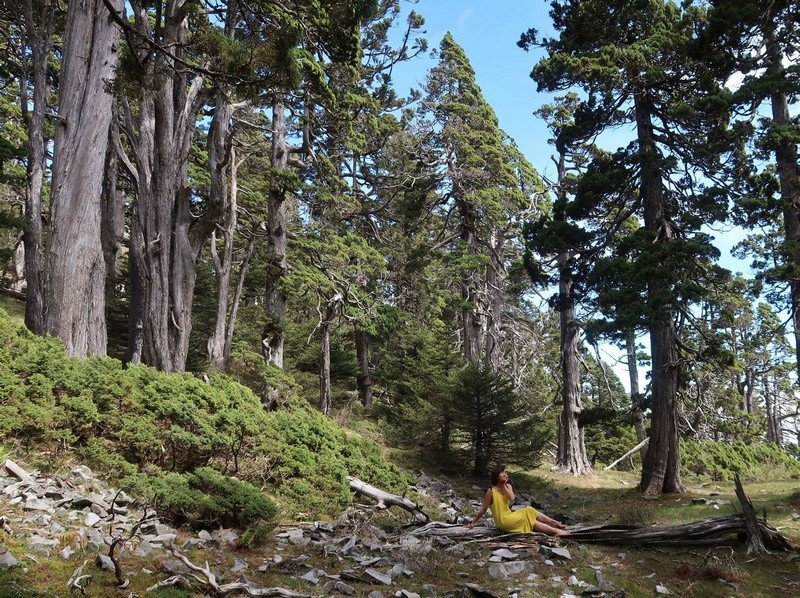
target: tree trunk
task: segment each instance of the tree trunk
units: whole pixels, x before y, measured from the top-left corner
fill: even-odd
[[[271,178],[268,202],[267,240],[267,275],[265,308],[267,320],[262,336],[262,350],[266,363],[283,369],[284,355],[284,326],[286,302],[286,295],[281,283],[287,272],[286,246],[287,242],[287,212],[285,183],[279,174],[288,168],[288,151],[286,140],[285,107],[283,97],[276,93],[272,108],[273,113],[272,128],[272,162],[273,174]]]
[[[59,121],[56,127],[46,271],[45,329],[62,340],[69,355],[81,357],[106,354],[105,291],[106,270],[101,241],[102,211],[100,195],[112,108],[112,97],[106,89],[116,64],[119,32],[102,0],[69,3],[65,32],[60,92]],[[112,0],[113,9],[122,10],[122,0]]]
[[[800,267],[800,168],[798,164],[798,154],[797,143],[782,135],[781,141],[774,146],[783,208],[784,229],[787,252],[784,258],[791,269]],[[775,38],[774,24],[768,26],[765,38],[769,63],[766,74],[776,80],[786,80],[786,72],[783,63],[784,57]],[[794,275],[789,282],[790,301],[795,340],[796,366],[800,375],[800,281]],[[786,94],[782,91],[777,91],[771,95],[772,120],[775,126],[789,128],[793,124]]]
[[[641,443],[647,438],[647,434],[643,414],[642,397],[639,385],[638,368],[635,337],[633,331],[626,331],[626,350],[629,378],[632,409],[634,424],[638,442]],[[645,442],[640,449],[640,456],[643,464],[647,453],[647,445]]]
[[[44,279],[42,267],[42,195],[46,160],[45,153],[44,122],[48,94],[47,77],[47,64],[52,45],[52,33],[53,21],[50,2],[42,2],[40,14],[34,15],[33,0],[25,0],[24,5],[26,32],[30,46],[33,87],[32,99],[28,91],[28,76],[22,76],[20,83],[20,98],[22,112],[25,118],[28,136],[28,146],[30,153],[28,159],[25,204],[24,208],[25,226],[23,240],[26,287],[25,325],[36,334],[44,334]]]
[[[320,327],[321,333],[320,364],[320,371],[319,375],[320,385],[320,400],[321,410],[324,415],[330,415],[331,405],[331,376],[330,353],[330,329],[331,323],[330,318],[326,316]]]
[[[643,467],[640,490],[647,495],[685,491],[680,476],[680,455],[678,421],[678,400],[677,396],[678,376],[677,336],[673,316],[673,305],[662,296],[669,292],[657,278],[648,283],[648,302],[658,301],[662,306],[659,313],[651,316],[650,332],[652,367],[652,420],[649,446]],[[666,243],[673,239],[673,230],[666,211],[666,200],[663,195],[659,157],[653,136],[650,105],[643,93],[635,97],[637,132],[640,147],[641,179],[641,193],[644,204],[644,219],[646,229],[654,234],[654,243]]]
[[[211,182],[210,194],[213,200],[223,206],[223,216],[220,228],[223,236],[223,252],[220,258],[216,248],[216,233],[212,231],[210,247],[217,287],[217,305],[214,330],[207,342],[209,364],[212,369],[223,372],[227,363],[225,348],[227,327],[233,323],[228,319],[228,305],[233,265],[233,240],[237,224],[237,207],[234,187],[228,194],[228,171],[235,161],[235,153],[230,144],[230,125],[233,112],[233,107],[221,93],[218,97],[208,136],[208,166]]]
[[[505,306],[505,280],[506,276],[504,258],[505,238],[501,231],[494,230],[489,245],[489,261],[486,278],[486,290],[488,310],[486,318],[485,358],[487,363],[495,374],[501,370],[502,353],[500,341],[503,320],[503,314]]]
[[[562,411],[559,418],[558,454],[556,464],[561,470],[577,476],[590,473],[592,469],[586,453],[583,430],[579,425],[579,418],[582,410],[581,399],[579,356],[580,337],[578,324],[575,318],[574,298],[572,294],[572,276],[567,263],[568,256],[562,253],[559,257],[559,298],[562,383]]]
[[[189,158],[199,110],[205,103],[204,76],[176,69],[175,59],[161,52],[149,59],[150,48],[146,45],[137,50],[149,70],[143,74],[143,86],[152,92],[142,95],[137,112],[125,105],[124,129],[135,152],[136,165],[125,162],[137,185],[131,227],[131,334],[128,358],[135,363],[141,361],[164,371],[182,371],[185,367],[191,329],[191,314],[197,263],[203,245],[220,217],[222,207],[213,201],[208,201],[204,215],[197,219],[191,212],[191,196],[186,186]],[[180,57],[184,54],[188,27],[188,15],[182,3],[172,0],[167,2],[156,26],[163,46],[170,48],[173,55]],[[150,38],[154,35],[147,6],[138,0],[131,0],[136,28],[141,35]]]
[[[372,391],[372,383],[370,375],[369,362],[369,347],[370,341],[368,333],[362,330],[356,329],[354,334],[355,338],[356,354],[359,374],[357,382],[360,401],[364,407],[370,408],[373,402]]]
[[[119,165],[116,150],[113,146],[114,133],[110,131],[109,145],[107,149],[101,198],[101,214],[102,220],[101,239],[107,275],[106,280],[106,302],[110,301],[115,296],[115,288],[119,272],[119,263],[123,248],[125,216],[124,194],[117,186]],[[112,120],[110,124],[112,128],[117,127],[116,122]]]

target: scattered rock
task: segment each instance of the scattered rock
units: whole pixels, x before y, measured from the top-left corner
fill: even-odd
[[[498,579],[507,579],[512,576],[526,572],[531,573],[533,572],[533,564],[529,561],[510,561],[503,563],[493,563],[490,565],[488,570],[491,577]]]
[[[86,515],[84,520],[84,524],[88,527],[93,527],[103,519],[95,513],[91,512]]]
[[[504,559],[509,560],[517,558],[519,554],[503,548],[493,551],[489,559],[492,562],[500,562]]]
[[[562,547],[542,545],[538,551],[545,556],[560,558],[566,560],[571,560],[571,555],[568,549]]]
[[[13,555],[13,554],[6,549],[0,546],[0,569],[4,569],[12,567],[18,565],[18,561]]]
[[[59,554],[60,557],[64,559],[68,559],[71,555],[75,553],[75,552],[70,546],[66,546]]]
[[[661,595],[668,595],[672,593],[664,586],[659,584],[655,586],[655,593]]]
[[[235,574],[248,569],[249,567],[249,563],[240,557],[236,557],[234,565],[231,569],[230,572]]]
[[[73,479],[77,481],[82,482],[90,481],[94,479],[94,475],[90,468],[84,465],[81,465],[74,468],[70,471],[70,475]]]
[[[393,579],[388,575],[382,573],[373,568],[369,567],[363,572],[366,577],[386,585],[391,585]]]
[[[113,562],[111,558],[105,555],[97,555],[94,562],[96,566],[102,569],[111,571],[115,571],[115,567]]]
[[[348,595],[352,595],[356,593],[356,591],[354,587],[347,584],[341,581],[337,581],[334,585],[334,589],[343,594]]]

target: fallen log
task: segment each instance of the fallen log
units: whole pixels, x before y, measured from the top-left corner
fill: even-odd
[[[205,590],[210,591],[216,596],[225,596],[232,593],[242,593],[247,596],[260,597],[291,598],[308,598],[308,595],[277,587],[269,588],[257,585],[249,580],[220,584],[206,561],[203,568],[193,563],[174,546],[170,545],[170,552],[188,567],[193,572],[192,576],[197,582],[202,584]],[[161,587],[168,585],[180,585],[187,580],[178,575],[163,581]],[[158,584],[148,587],[148,591],[159,589]]]
[[[613,468],[619,463],[632,454],[637,451],[644,446],[649,443],[649,437],[648,437],[627,452],[618,459],[609,465],[604,468],[605,471],[611,470]]]
[[[361,494],[376,501],[379,508],[384,509],[388,508],[392,506],[397,506],[411,513],[415,521],[429,521],[429,516],[423,511],[419,505],[404,497],[389,493],[367,483],[352,476],[348,476],[350,489],[357,493]]]
[[[621,525],[572,526],[566,528],[571,534],[558,539],[569,541],[618,545],[649,545],[698,546],[727,544],[732,545],[739,545],[746,539],[747,533],[744,515],[734,514],[666,527],[641,527]],[[527,543],[528,539],[532,542],[540,542],[544,539],[552,540],[552,537],[534,532],[526,534],[507,534],[493,527],[487,526],[477,526],[471,529],[464,526],[437,522],[431,522],[411,532],[416,536],[433,537],[446,537],[459,541],[498,541],[502,540]],[[782,535],[763,520],[757,520],[766,547],[778,551],[790,551],[795,550]]]

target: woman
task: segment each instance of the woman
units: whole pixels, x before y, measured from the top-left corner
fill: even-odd
[[[483,504],[473,520],[467,527],[472,529],[490,507],[497,528],[512,533],[529,532],[533,531],[555,536],[566,536],[570,533],[563,529],[564,525],[529,506],[515,511],[510,510],[509,503],[514,501],[515,497],[509,476],[503,467],[497,467],[491,471],[491,488],[487,490]]]

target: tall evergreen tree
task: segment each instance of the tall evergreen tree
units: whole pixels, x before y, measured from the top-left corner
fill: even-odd
[[[439,208],[444,214],[443,223],[446,228],[438,234],[453,248],[453,269],[459,272],[461,304],[461,345],[466,359],[473,363],[489,362],[495,370],[500,367],[498,334],[501,329],[508,282],[506,272],[512,250],[512,239],[517,240],[523,212],[539,205],[530,195],[541,188],[541,182],[533,169],[508,140],[498,125],[497,118],[475,81],[475,74],[463,50],[448,32],[440,43],[438,64],[430,71],[418,113],[426,154],[419,159],[434,160],[438,180]]]
[[[679,344],[675,318],[702,289],[690,283],[694,266],[714,258],[717,253],[699,227],[722,216],[724,207],[713,190],[704,189],[697,173],[712,174],[719,160],[709,112],[717,103],[692,103],[692,99],[704,100],[718,90],[701,62],[687,60],[687,48],[703,12],[696,8],[682,8],[662,0],[637,0],[585,1],[551,1],[551,13],[558,38],[539,40],[533,29],[522,36],[521,46],[541,45],[549,54],[535,66],[532,75],[540,90],[557,91],[579,86],[586,91],[597,132],[629,122],[635,127],[634,142],[595,172],[598,176],[589,181],[585,176],[583,202],[613,196],[619,201],[611,218],[621,222],[634,213],[640,213],[645,224],[616,249],[613,257],[598,274],[598,281],[607,283],[605,291],[625,295],[628,301],[619,302],[618,329],[624,330],[623,320],[649,330],[652,360],[652,423],[649,449],[642,473],[640,489],[647,494],[682,491],[678,422]]]
[[[773,285],[775,298],[786,304],[791,314],[794,331],[797,372],[800,376],[800,166],[798,162],[798,143],[800,127],[791,109],[800,91],[796,70],[791,64],[800,49],[800,5],[792,0],[761,2],[754,0],[713,0],[701,49],[714,57],[721,79],[742,82],[731,99],[741,120],[738,124],[744,133],[749,133],[754,119],[758,124],[754,139],[754,162],[736,172],[744,188],[738,206],[738,222],[749,228],[773,229],[781,242],[752,246],[760,274]],[[759,167],[759,162],[770,164],[766,169]],[[768,253],[766,264],[760,261]]]

